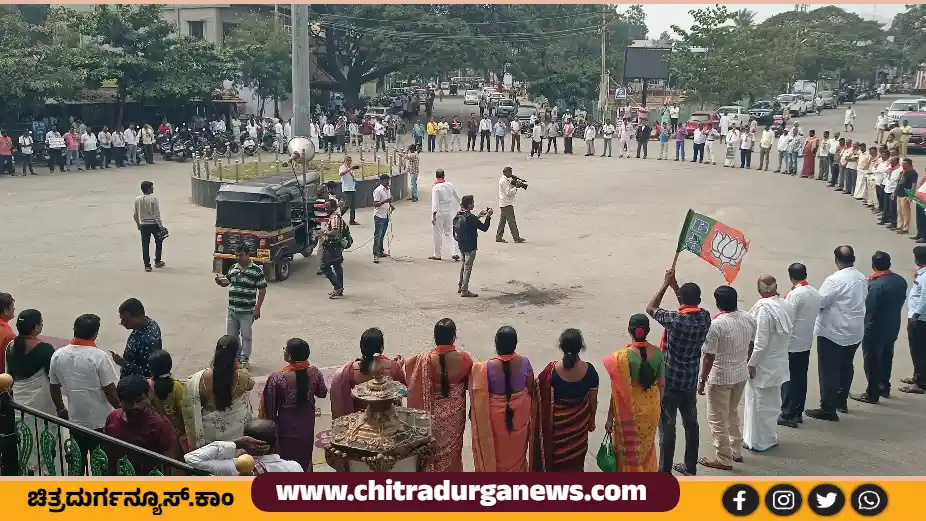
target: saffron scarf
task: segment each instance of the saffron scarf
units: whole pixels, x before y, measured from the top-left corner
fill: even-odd
[[[799,286],[807,286],[808,284],[809,283],[805,280],[799,280],[792,286],[792,290]]]
[[[437,178],[434,183],[435,185],[438,184],[446,182],[444,178]]]
[[[93,347],[97,347],[94,340],[88,340],[76,338],[72,338],[71,343],[72,345],[79,346]]]
[[[513,354],[505,355],[498,355],[494,357],[492,358],[503,362],[507,362],[512,360],[517,357],[518,357],[517,353],[511,353]]]
[[[680,306],[678,310],[678,314],[689,314],[698,312],[702,311],[702,308],[695,306]],[[659,349],[664,352],[665,350],[665,345],[667,337],[667,331],[664,331],[660,340]]]
[[[869,278],[869,282],[872,282],[877,279],[884,276],[889,275],[894,273],[890,270],[885,270],[881,271],[877,271],[873,272],[871,276]]]
[[[294,372],[307,369],[311,364],[307,361],[303,361],[301,362],[291,363],[282,368],[281,372]]]

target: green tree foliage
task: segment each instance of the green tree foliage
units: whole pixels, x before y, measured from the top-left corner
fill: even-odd
[[[221,52],[210,42],[197,38],[181,37],[172,40],[170,48],[164,59],[162,73],[156,81],[145,81],[146,87],[137,93],[141,100],[157,103],[161,105],[182,105],[191,99],[209,100],[217,91],[222,89],[224,80],[234,80],[236,76],[237,64],[227,52]]]
[[[261,113],[267,100],[284,101],[292,89],[292,40],[271,18],[253,16],[236,26],[226,39],[226,45],[231,57],[240,68],[240,83],[254,92],[258,99]]]
[[[43,17],[31,17],[38,23],[34,24],[26,20],[24,13],[12,6],[4,6],[0,11],[0,71],[0,90],[3,102],[0,106],[0,119],[6,120],[15,119],[21,114],[37,112],[49,99],[76,99],[80,91],[86,86],[87,73],[84,69],[72,67],[75,59],[83,55],[80,49],[71,49],[60,43],[55,42],[52,35],[56,33],[54,24]]]
[[[906,4],[906,11],[895,16],[890,28],[890,34],[894,37],[895,47],[895,57],[897,65],[901,65],[905,71],[915,71],[920,64],[926,62],[926,4]]]
[[[158,82],[164,80],[166,71],[165,63],[172,45],[172,26],[163,19],[163,7],[155,4],[129,5],[97,5],[87,11],[70,11],[71,27],[88,38],[99,47],[92,58],[98,70],[111,72],[110,79],[115,79],[117,86],[117,125],[121,120],[125,101],[129,96],[144,100],[147,91],[157,88]]]

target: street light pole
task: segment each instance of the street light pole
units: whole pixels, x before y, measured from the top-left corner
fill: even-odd
[[[607,82],[606,61],[606,20],[607,6],[605,5],[602,10],[601,37],[601,68],[600,87],[599,106],[601,110],[604,110],[607,99],[607,92],[608,86]]]
[[[308,4],[291,4],[292,44],[292,76],[293,98],[293,110],[292,133],[294,137],[309,137],[310,133],[311,110],[310,95],[310,62],[309,31],[309,19]]]

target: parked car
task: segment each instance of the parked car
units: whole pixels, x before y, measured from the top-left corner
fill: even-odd
[[[725,114],[729,116],[731,124],[736,124],[739,128],[749,124],[751,116],[748,112],[748,110],[738,105],[730,105],[728,106],[723,106],[717,109],[717,114],[721,117]]]
[[[786,113],[784,106],[776,100],[760,100],[753,104],[749,109],[749,114],[756,120],[759,125],[769,125],[773,124],[775,115],[782,116]]]
[[[387,107],[368,107],[365,111],[364,115],[373,118],[385,118],[390,112]]]
[[[494,106],[494,115],[497,117],[502,117],[509,118],[512,116],[517,114],[518,110],[518,104],[513,100],[508,98],[504,98],[497,101]]]
[[[821,91],[817,93],[823,100],[823,108],[827,109],[831,108],[835,109],[838,104],[836,97],[833,91]]]
[[[909,112],[904,115],[903,119],[907,120],[909,125],[913,128],[913,132],[909,139],[908,146],[908,151],[926,152],[926,110],[919,112]]]
[[[475,90],[467,90],[464,94],[464,105],[479,105],[479,91]]]
[[[693,112],[687,121],[686,128],[689,138],[693,138],[693,132],[704,125],[709,125],[713,128],[719,128],[719,116],[713,112],[702,112]]]
[[[920,110],[920,106],[917,99],[907,98],[905,99],[900,99],[896,100],[888,107],[886,109],[889,120],[896,122],[900,121],[907,112],[916,112]]]
[[[450,83],[448,82],[441,82],[440,85],[440,89],[443,90],[448,90],[450,86]]]
[[[791,115],[796,116],[804,116],[812,109],[802,95],[794,94],[782,94],[776,97],[776,101]]]

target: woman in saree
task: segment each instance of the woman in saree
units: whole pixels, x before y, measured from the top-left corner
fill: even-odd
[[[183,408],[184,384],[172,377],[172,358],[166,350],[158,349],[150,353],[148,360],[148,366],[152,375],[148,380],[151,392],[150,401],[153,408],[171,423],[177,442],[178,458],[190,451],[182,412]]]
[[[34,309],[27,309],[19,313],[15,324],[18,334],[8,345],[4,346],[7,372],[13,379],[13,395],[17,403],[36,409],[56,417],[56,408],[51,398],[48,374],[54,347],[50,344],[39,339],[43,325],[42,314]],[[36,475],[46,475],[48,469],[39,467],[39,443],[34,443],[27,463],[28,467],[34,469]],[[34,440],[38,439],[40,432],[33,432]],[[42,467],[48,458],[43,458]]]
[[[405,364],[405,371],[408,376],[408,407],[428,411],[432,414],[431,434],[436,440],[436,450],[428,465],[427,472],[463,472],[462,453],[466,416],[466,393],[473,362],[469,354],[455,349],[456,325],[450,318],[444,318],[436,323],[434,329],[434,340],[436,347],[426,353],[409,358]]]
[[[803,153],[803,160],[801,172],[801,177],[810,178],[814,178],[814,171],[819,145],[819,140],[815,134],[815,130],[810,130],[808,134],[809,136],[804,144]]]
[[[255,384],[247,370],[241,367],[237,362],[240,346],[238,338],[226,334],[218,340],[211,367],[200,371],[189,378],[185,385],[183,399],[183,411],[185,428],[191,450],[195,450],[215,441],[231,441],[243,435],[244,426],[252,417],[252,409],[248,394]]]
[[[287,341],[283,351],[283,356],[287,364],[282,370],[269,376],[264,388],[260,408],[260,417],[274,422],[278,428],[277,441],[277,451],[282,459],[299,463],[305,472],[313,472],[312,456],[315,440],[316,398],[326,398],[328,390],[321,372],[309,363],[310,347],[304,339],[294,338]]]
[[[355,386],[373,379],[376,372],[381,370],[383,375],[387,376],[407,386],[403,367],[404,363],[399,355],[394,361],[383,355],[384,347],[384,336],[380,328],[370,328],[363,333],[360,340],[361,358],[354,360],[337,370],[332,379],[330,395],[332,419],[352,413],[363,408],[362,404],[353,399],[351,392]]]
[[[560,336],[559,345],[564,354],[562,360],[550,362],[538,377],[538,416],[534,421],[534,472],[584,472],[589,433],[595,430],[595,418],[599,377],[593,365],[580,359],[579,355],[585,348],[583,337],[579,329],[567,329]]]
[[[513,327],[505,326],[498,330],[495,336],[496,356],[488,361],[474,364],[470,379],[471,399],[471,416],[475,470],[479,472],[526,472],[534,466],[528,463],[528,457],[532,457],[530,447],[535,390],[534,374],[529,360],[515,353],[518,335]]]
[[[622,349],[604,358],[603,363],[611,381],[611,397],[606,429],[611,435],[617,462],[617,472],[657,472],[656,437],[659,425],[661,396],[664,385],[664,373],[663,352],[645,340],[651,328],[648,317],[642,314],[636,314],[630,318],[629,327],[632,342]]]

